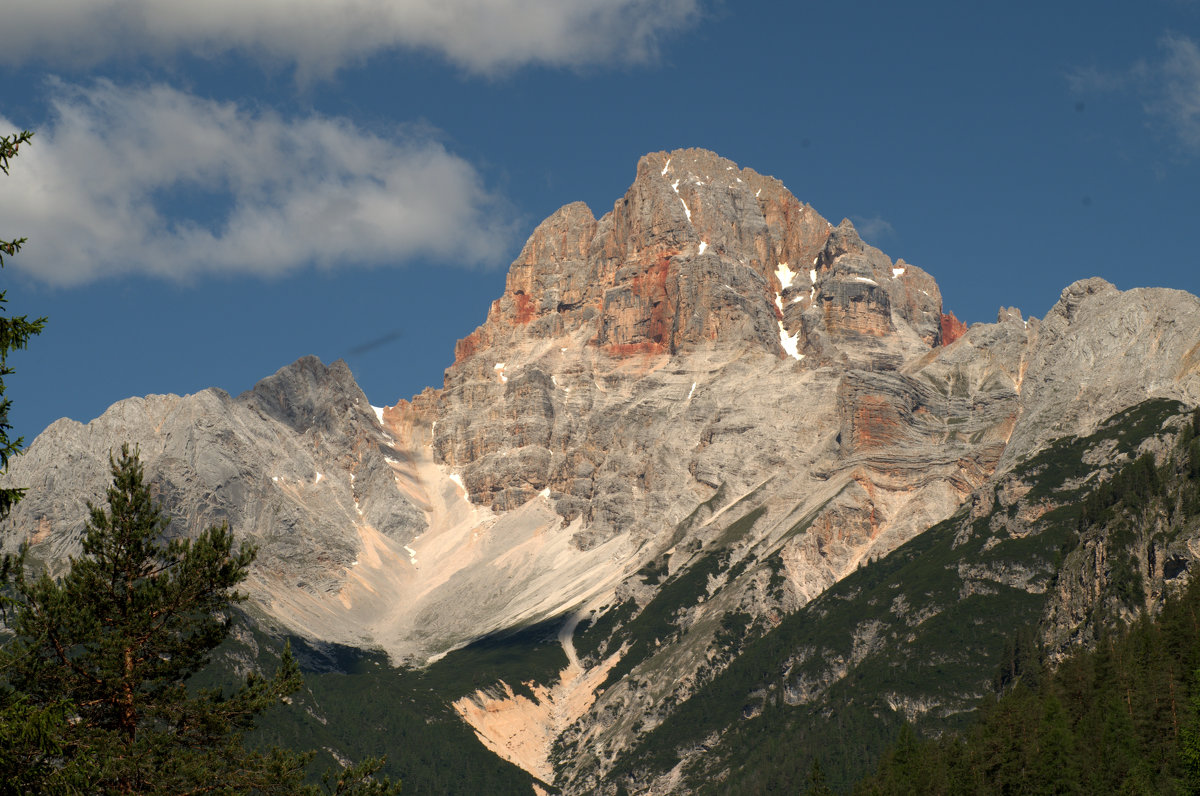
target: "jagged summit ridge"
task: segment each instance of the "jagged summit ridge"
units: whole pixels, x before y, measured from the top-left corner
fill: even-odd
[[[919,268],[892,260],[862,242],[848,220],[835,228],[808,205],[799,201],[778,181],[703,150],[691,149],[649,154],[639,161],[635,179],[623,198],[598,221],[583,203],[568,204],[539,225],[510,269],[504,295],[493,304],[486,323],[456,346],[456,369],[479,352],[506,347],[515,336],[566,337],[585,328],[584,341],[613,355],[679,353],[707,343],[756,347],[784,356],[797,345],[809,348],[801,355],[834,360],[840,354],[835,343],[848,335],[885,335],[897,330],[889,310],[896,305],[900,317],[929,347],[939,341],[941,302],[935,282]]]

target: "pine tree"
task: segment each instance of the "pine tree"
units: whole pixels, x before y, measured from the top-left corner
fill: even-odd
[[[277,750],[267,754],[245,750],[241,739],[256,715],[301,686],[298,667],[288,654],[273,679],[252,677],[232,695],[213,691],[189,692],[187,682],[229,632],[229,607],[242,597],[233,590],[244,577],[256,551],[244,546],[234,553],[228,528],[211,527],[195,539],[160,540],[168,523],[152,499],[137,455],[124,446],[119,457],[111,460],[113,483],[107,493],[108,509],[93,506],[83,542],[83,557],[72,560],[69,573],[59,582],[45,574],[30,580],[18,565],[15,582],[14,640],[7,645],[1,660],[6,681],[31,706],[68,705],[72,714],[49,759],[65,761],[49,772],[58,785],[75,785],[81,775],[93,791],[121,793],[295,792],[306,758]],[[70,771],[65,762],[84,763],[85,771]]]
[[[27,316],[7,317],[0,313],[0,474],[6,471],[9,458],[21,450],[22,439],[9,440],[8,433],[12,428],[8,421],[10,402],[5,393],[4,378],[12,373],[7,361],[8,353],[25,348],[31,338],[42,330],[45,318],[30,321]],[[0,136],[0,171],[7,175],[10,159],[16,156],[20,147],[29,143],[33,134],[24,130],[19,134]],[[21,488],[9,487],[0,489],[0,519],[5,518],[23,493]],[[0,268],[4,265],[4,256],[15,256],[25,241],[21,239],[0,240]],[[0,312],[6,303],[6,291],[0,291]]]
[[[189,689],[188,679],[205,665],[209,654],[229,634],[232,606],[243,597],[234,590],[245,577],[256,550],[244,544],[235,552],[228,527],[212,526],[195,538],[162,539],[169,524],[150,494],[137,453],[123,446],[119,457],[110,458],[113,482],[107,493],[107,507],[89,506],[91,513],[83,541],[83,557],[72,559],[69,573],[57,582],[45,574],[31,580],[17,563],[14,580],[13,639],[0,654],[0,668],[19,705],[66,714],[66,721],[50,727],[44,744],[34,735],[20,748],[25,751],[0,761],[17,767],[0,771],[0,782],[16,783],[31,792],[173,794],[314,793],[303,785],[304,769],[312,756],[281,749],[248,749],[242,740],[261,713],[302,686],[298,665],[287,651],[277,672],[270,679],[252,675],[234,691]],[[326,787],[338,793],[392,793],[393,786],[370,779],[379,761],[366,761]]]
[[[18,765],[23,772],[39,770],[38,760],[22,753],[24,749],[53,747],[51,740],[67,720],[66,712],[61,702],[38,706],[0,687],[0,770],[6,771]],[[11,424],[7,421],[11,402],[7,397],[4,379],[13,372],[8,363],[8,354],[26,347],[30,339],[41,331],[46,319],[29,320],[27,316],[5,316],[2,311],[7,302],[7,291],[0,291],[0,475],[6,472],[10,457],[21,451],[22,438],[10,439]],[[7,175],[11,159],[17,155],[19,149],[31,141],[32,133],[24,131],[17,134],[0,136],[0,171]],[[5,518],[24,493],[24,489],[9,486],[0,489],[0,521]],[[16,256],[25,238],[0,240],[0,267],[4,266],[4,256]],[[0,560],[0,585],[7,583],[16,562],[10,555],[4,555]],[[7,606],[6,597],[0,590],[0,620],[4,617]]]

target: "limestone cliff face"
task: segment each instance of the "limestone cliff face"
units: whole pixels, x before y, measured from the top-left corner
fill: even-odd
[[[642,157],[632,187],[598,222],[583,204],[567,205],[538,227],[510,271],[504,295],[494,303],[485,324],[459,343],[442,392],[416,400],[412,409],[431,423],[437,457],[460,473],[471,499],[500,512],[520,505],[547,490],[564,520],[584,519],[583,546],[623,529],[644,538],[650,515],[660,524],[676,521],[723,484],[747,490],[767,471],[838,435],[811,432],[818,417],[837,412],[837,385],[826,376],[808,377],[823,367],[892,370],[940,343],[941,298],[935,282],[922,271],[864,244],[847,220],[835,228],[776,181],[699,149]],[[778,422],[764,422],[781,400],[805,407],[807,433],[775,434]],[[746,382],[758,380],[771,391],[746,390]],[[734,413],[742,416],[741,427],[729,426]]]

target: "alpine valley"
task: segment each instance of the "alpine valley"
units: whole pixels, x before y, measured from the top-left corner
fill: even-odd
[[[65,418],[48,427],[10,467],[8,481],[30,489],[3,527],[4,550],[29,542],[31,561],[59,573],[78,551],[89,502],[103,497],[111,450],[136,445],[176,535],[223,523],[260,548],[241,622],[208,674],[270,667],[288,640],[307,671],[307,688],[258,731],[265,741],[289,740],[345,761],[383,752],[408,793],[748,793],[747,777],[777,770],[795,793],[814,759],[837,788],[867,776],[905,722],[927,738],[966,726],[1018,637],[1034,640],[1052,662],[1140,615],[1152,615],[1187,582],[1200,553],[1200,517],[1172,510],[1106,525],[1081,521],[1081,505],[1138,461],[1168,468],[1200,402],[1200,298],[1171,289],[1120,290],[1098,278],[1072,283],[1041,320],[1006,307],[992,324],[965,326],[944,311],[937,283],[927,272],[864,243],[848,220],[834,226],[777,181],[700,149],[646,154],[627,193],[599,219],[581,202],[561,208],[533,231],[482,325],[459,341],[442,386],[386,407],[372,407],[343,362],[295,361],[237,398],[219,391],[125,399],[85,426]]]

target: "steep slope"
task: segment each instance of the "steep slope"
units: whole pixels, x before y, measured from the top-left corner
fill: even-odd
[[[1120,291],[1099,279],[1071,284],[1043,321],[1003,309],[997,322],[964,328],[944,310],[933,277],[864,243],[847,220],[834,227],[776,181],[699,149],[645,155],[625,196],[598,220],[584,204],[567,205],[538,226],[508,273],[506,288],[480,327],[459,342],[443,386],[387,408],[371,408],[344,364],[299,360],[235,399],[218,391],[124,400],[87,426],[63,420],[50,427],[11,468],[10,479],[31,489],[3,529],[5,550],[29,540],[33,555],[53,568],[76,550],[86,501],[102,492],[107,453],[125,440],[136,444],[178,534],[221,521],[262,549],[250,588],[253,612],[311,640],[385,649],[393,661],[424,666],[477,639],[532,626],[558,626],[564,661],[527,688],[511,673],[442,694],[490,747],[539,777],[578,791],[642,769],[646,737],[776,626],[793,622],[798,609],[959,511],[973,510],[1052,440],[1095,434],[1112,415],[1153,397],[1200,403],[1200,299],[1173,290]],[[917,541],[941,544],[932,530]]]
[[[935,733],[962,726],[990,687],[1010,645],[1025,633],[1060,651],[1082,642],[1110,622],[1140,608],[1156,609],[1166,594],[1186,581],[1200,543],[1200,522],[1192,512],[1176,511],[1174,525],[1150,526],[1129,539],[1079,530],[1082,506],[1114,476],[1127,472],[1143,454],[1170,462],[1171,439],[1193,420],[1176,402],[1155,400],[1113,416],[1088,437],[1062,439],[1021,463],[957,513],[883,559],[857,571],[744,646],[739,657],[610,767],[600,779],[628,784],[635,791],[751,792],[748,784],[802,780],[815,757],[834,783],[848,784],[866,773],[905,720],[922,732]],[[1127,566],[1139,585],[1136,597],[1126,597],[1121,574]],[[1067,616],[1062,606],[1080,603],[1091,607]],[[1162,504],[1175,506],[1177,494]]]

